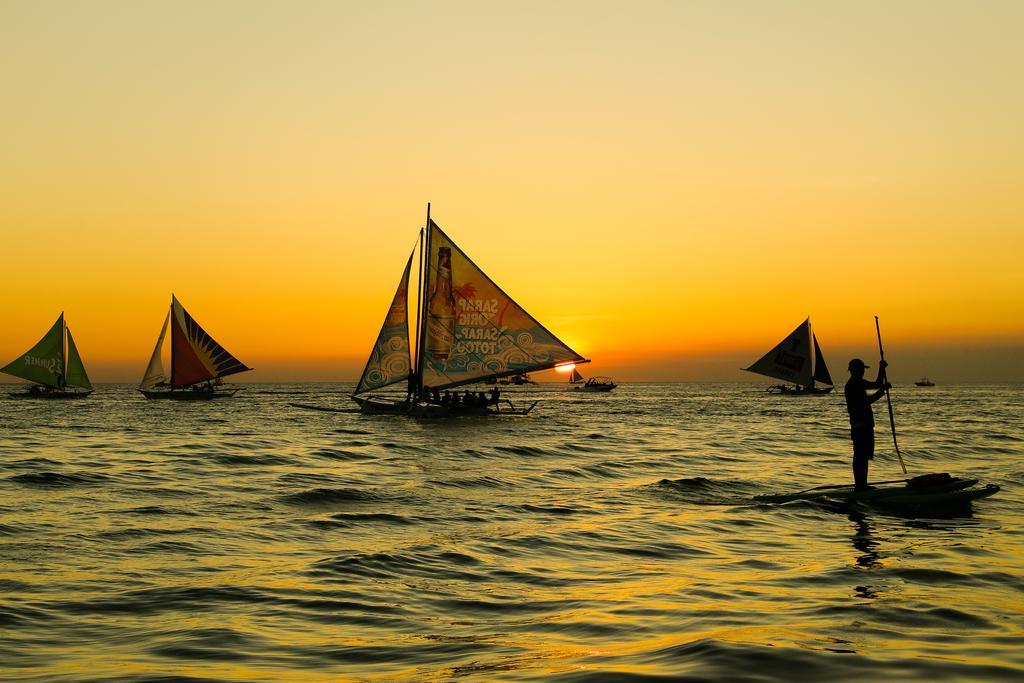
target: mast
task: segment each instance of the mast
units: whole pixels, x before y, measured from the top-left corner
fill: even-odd
[[[428,279],[428,272],[430,265],[430,211],[431,205],[428,201],[423,236],[421,240],[420,269],[420,277],[418,283],[418,306],[415,365],[414,382],[415,394],[420,395],[423,385],[423,357],[424,341],[426,330],[426,301],[429,296]]]
[[[170,343],[170,368],[169,383],[172,390],[175,388],[174,379],[174,339],[173,328]],[[172,303],[169,307],[169,318],[168,316],[169,325],[173,325],[174,321],[170,318],[173,318],[173,301],[174,297],[172,293]]]
[[[808,314],[807,320],[808,322],[807,328],[808,332],[808,343],[809,353],[811,360],[811,378],[809,388],[813,390],[815,386],[815,379],[817,360],[815,352],[813,328]]]
[[[63,310],[61,315],[62,327],[61,347],[62,351],[62,371],[60,379],[61,386],[59,388],[63,389],[66,385],[67,367],[67,327],[66,320]]]
[[[424,230],[422,227],[419,234],[418,247],[417,294],[416,318],[414,322],[416,329],[415,342],[411,362],[409,382],[407,384],[407,392],[410,398],[417,381],[419,352],[421,340],[419,332],[420,326],[420,316],[422,313],[420,304],[422,297],[423,277]]]

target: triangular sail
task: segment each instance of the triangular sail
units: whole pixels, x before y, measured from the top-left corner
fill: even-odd
[[[820,349],[816,335],[812,335],[815,356],[814,371],[813,379],[817,382],[831,386],[834,384]]]
[[[407,379],[411,372],[411,361],[408,316],[408,284],[414,252],[408,261],[386,317],[354,393],[357,394],[391,385]]]
[[[170,318],[169,312],[160,331],[153,353],[140,384],[140,388],[145,389],[149,389],[167,381],[162,361],[162,348],[164,341]]]
[[[467,257],[434,222],[428,222],[425,289],[425,336],[419,353],[420,385],[440,389],[505,376],[546,369],[569,362],[587,361],[558,339],[510,298]]]
[[[577,383],[583,381],[583,377],[578,370],[574,368],[571,373],[570,379],[570,383]]]
[[[67,344],[67,364],[65,381],[66,385],[91,390],[94,388],[89,379],[83,363],[74,341],[70,328],[66,328]]]
[[[773,349],[745,370],[784,381],[790,381],[803,386],[811,386],[813,375],[811,341],[812,337],[809,317]]]
[[[213,339],[188,313],[172,295],[171,320],[172,344],[172,385],[178,387],[187,386],[212,379],[250,370]]]
[[[10,375],[55,388],[63,388],[65,381],[64,348],[64,317],[63,312],[51,328],[38,343],[21,356],[4,367],[0,371]]]

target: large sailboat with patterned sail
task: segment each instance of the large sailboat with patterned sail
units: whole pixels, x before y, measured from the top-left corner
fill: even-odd
[[[827,367],[817,339],[812,330],[810,319],[808,318],[775,347],[752,365],[743,370],[787,382],[793,382],[796,386],[776,385],[768,389],[769,393],[776,393],[786,395],[823,395],[832,391],[834,384]]]
[[[138,389],[148,399],[193,400],[208,400],[233,396],[239,389],[222,386],[222,377],[251,370],[231,354],[207,333],[172,295],[170,309],[162,327],[149,363]],[[170,349],[170,374],[165,374],[163,362],[163,346],[169,327],[171,332]]]
[[[514,301],[470,259],[431,218],[428,204],[426,226],[421,230],[418,245],[405,266],[399,285],[359,382],[352,396],[363,412],[425,416],[526,414],[537,404],[517,405],[500,397],[499,390],[452,392],[458,387],[548,369],[568,363],[589,362],[562,342]],[[413,259],[419,254],[414,335],[410,333],[409,298]],[[405,396],[391,397],[370,393],[404,381]]]
[[[22,355],[2,368],[0,372],[33,382],[24,390],[8,394],[14,398],[65,399],[83,398],[91,394],[93,388],[63,313],[38,343]]]

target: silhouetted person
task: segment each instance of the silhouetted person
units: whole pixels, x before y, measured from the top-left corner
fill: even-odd
[[[854,455],[852,465],[856,490],[865,490],[869,488],[867,483],[869,462],[874,457],[874,424],[871,404],[878,400],[891,385],[884,381],[886,361],[880,361],[878,376],[873,383],[864,378],[864,372],[867,367],[862,360],[855,358],[850,361],[848,366],[851,376],[845,386],[844,392],[850,421]],[[875,393],[867,395],[869,389],[876,389]]]
[[[440,403],[440,393],[438,389],[437,388],[433,388],[431,394],[432,392],[432,399],[434,403]]]
[[[490,403],[494,405],[498,405],[498,398],[500,393],[498,387],[494,386],[490,391]]]

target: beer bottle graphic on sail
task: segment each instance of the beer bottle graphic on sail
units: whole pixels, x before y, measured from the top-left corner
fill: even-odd
[[[439,247],[437,254],[437,271],[434,288],[429,297],[427,308],[427,330],[425,350],[434,360],[447,361],[454,345],[454,330],[456,318],[456,306],[452,283],[451,252],[450,247]]]

